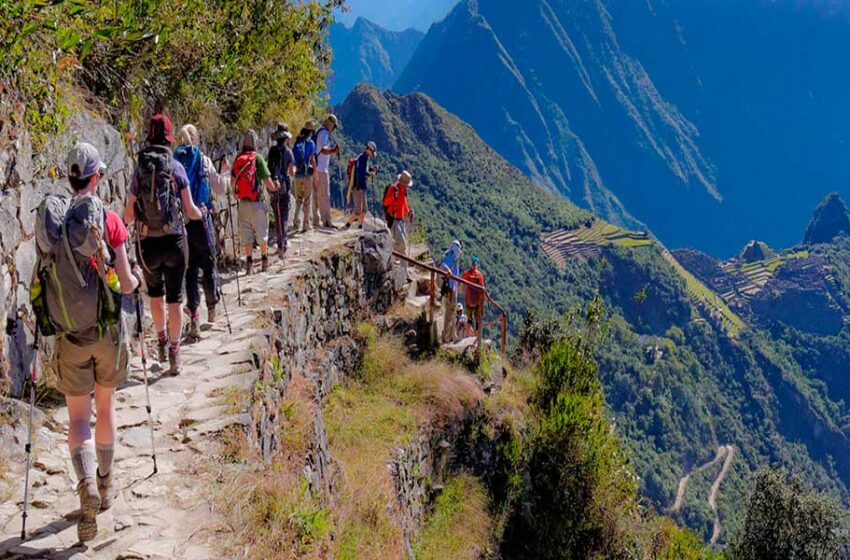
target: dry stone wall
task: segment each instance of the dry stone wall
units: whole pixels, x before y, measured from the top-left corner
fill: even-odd
[[[69,194],[64,162],[68,150],[76,141],[85,141],[95,145],[107,167],[106,178],[100,183],[98,195],[113,209],[121,209],[129,181],[132,167],[130,156],[120,132],[88,112],[80,111],[72,117],[63,133],[47,140],[46,145],[35,154],[29,137],[25,134],[17,134],[10,126],[0,132],[0,313],[4,319],[5,330],[0,349],[0,393],[21,394],[31,359],[32,325],[29,308],[28,289],[35,263],[34,229],[35,225],[35,209],[46,194]]]

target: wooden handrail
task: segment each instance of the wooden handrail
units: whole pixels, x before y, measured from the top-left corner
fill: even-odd
[[[432,275],[430,300],[432,309],[434,305],[435,289],[433,280],[434,274],[438,274],[442,276],[458,282],[470,288],[483,292],[486,300],[492,304],[500,313],[501,330],[501,354],[506,357],[507,343],[507,314],[503,307],[495,301],[484,287],[457,276],[441,268],[430,265],[407,256],[403,253],[393,250],[394,256],[427,271],[431,272]],[[479,350],[480,348],[480,332],[479,334]]]

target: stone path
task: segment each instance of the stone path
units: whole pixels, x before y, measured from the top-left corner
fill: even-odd
[[[68,418],[64,405],[45,412],[44,421],[38,426],[34,450],[34,467],[31,472],[31,502],[27,542],[20,542],[25,430],[17,429],[18,446],[0,451],[0,459],[5,458],[9,471],[0,483],[0,559],[36,558],[49,559],[198,559],[217,558],[224,532],[229,530],[212,510],[204,481],[215,475],[213,466],[217,432],[246,420],[245,416],[223,401],[221,393],[229,388],[249,389],[257,378],[252,347],[267,343],[255,310],[262,307],[267,290],[285,286],[287,281],[305,271],[311,258],[330,246],[342,244],[358,236],[355,230],[347,232],[314,231],[291,240],[285,270],[274,256],[268,273],[240,277],[244,306],[237,306],[236,285],[231,274],[226,275],[224,290],[234,334],[228,333],[222,306],[217,324],[206,330],[200,343],[183,346],[183,373],[177,377],[164,376],[156,360],[152,360],[151,336],[148,332],[149,375],[159,473],[153,476],[141,365],[137,357],[133,359],[130,380],[117,394],[118,441],[115,468],[120,493],[112,509],[98,516],[99,536],[87,547],[76,544],[76,517],[78,506],[73,472],[66,445]]]

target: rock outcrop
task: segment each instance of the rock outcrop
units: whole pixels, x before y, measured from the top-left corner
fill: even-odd
[[[817,207],[804,237],[804,243],[810,245],[830,242],[839,235],[850,236],[850,213],[845,203],[837,193],[831,193]]]

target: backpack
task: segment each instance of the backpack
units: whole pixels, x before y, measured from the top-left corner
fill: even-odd
[[[294,164],[296,167],[296,176],[301,177],[306,177],[309,173],[309,161],[307,155],[307,138],[301,137],[295,144],[292,149],[294,160]]]
[[[346,171],[346,175],[348,183],[350,186],[352,183],[355,169],[359,156],[357,158],[351,159],[348,162]]]
[[[382,205],[385,217],[385,221],[388,227],[392,227],[394,223],[395,219],[391,214],[391,210],[397,194],[396,183],[392,183],[387,186],[384,193]]]
[[[174,153],[174,157],[178,162],[182,164],[186,171],[193,200],[198,206],[203,205],[207,207],[211,207],[211,194],[209,180],[208,176],[204,167],[203,155],[199,147],[193,146],[185,145],[177,148]]]
[[[233,164],[232,173],[235,178],[236,184],[236,195],[237,199],[246,199],[255,201],[259,198],[260,192],[257,179],[257,175],[256,152],[243,152],[238,155]]]
[[[137,166],[139,191],[135,207],[136,218],[146,227],[145,237],[159,237],[179,232],[182,224],[182,216],[176,181],[173,172],[173,155],[168,147],[152,146],[143,150],[139,154]]]
[[[95,342],[103,336],[105,328],[119,323],[121,310],[120,296],[109,289],[107,280],[108,248],[104,242],[105,228],[105,209],[99,198],[89,195],[69,199],[49,194],[42,201],[37,210],[35,230],[37,260],[30,289],[30,298],[40,331],[46,336],[70,334],[91,338],[94,340],[78,340],[79,343]]]

